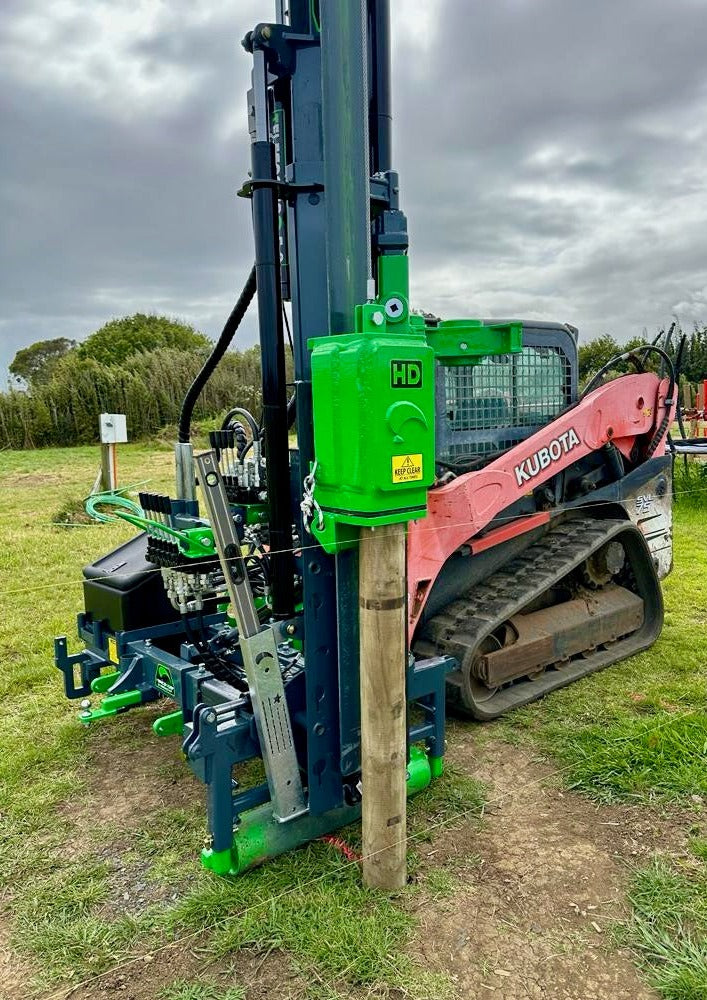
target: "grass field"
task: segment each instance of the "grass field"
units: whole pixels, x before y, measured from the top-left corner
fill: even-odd
[[[305,996],[312,1000],[370,996],[435,998],[460,996],[458,979],[443,965],[428,962],[419,934],[428,908],[450,913],[475,878],[477,856],[449,849],[441,830],[452,825],[456,840],[483,845],[482,806],[495,798],[493,777],[486,787],[458,766],[411,806],[411,885],[393,901],[360,887],[358,870],[328,845],[319,842],[237,880],[218,880],[201,870],[197,858],[204,830],[202,790],[180,759],[178,740],[159,741],[151,732],[152,706],[86,730],[76,721],[76,705],[66,702],[51,657],[55,634],[73,635],[75,615],[81,607],[80,567],[132,534],[129,526],[82,524],[76,503],[91,487],[97,466],[97,448],[0,453],[0,519],[3,615],[0,624],[0,789],[1,855],[0,992],[14,998],[47,995],[139,957],[140,984],[127,964],[129,995],[167,1000],[236,1000],[247,995],[237,979],[250,968],[247,997]],[[603,953],[628,951],[667,1000],[707,1000],[707,679],[707,503],[703,479],[680,481],[676,510],[675,571],[666,583],[666,626],[652,650],[487,727],[450,727],[450,751],[471,741],[481,756],[487,743],[510,745],[531,759],[549,760],[567,795],[590,797],[607,818],[630,804],[646,824],[659,820],[670,833],[650,856],[623,859],[620,892],[631,904],[613,924]],[[133,445],[120,449],[120,481],[160,490],[171,487],[172,459],[170,448]],[[103,996],[88,983],[81,996]]]

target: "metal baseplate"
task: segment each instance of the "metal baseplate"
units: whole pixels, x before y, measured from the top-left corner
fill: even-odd
[[[204,849],[201,858],[203,866],[219,875],[236,875],[261,864],[268,859],[295,848],[360,819],[361,813],[361,801],[326,812],[319,816],[303,815],[288,825],[276,822],[269,806],[262,806],[244,813],[234,833],[231,846],[224,850]],[[431,783],[433,771],[430,759],[424,749],[413,745],[410,750],[407,768],[407,792],[409,796],[422,791]],[[435,758],[434,769],[437,777],[441,772],[441,758]]]

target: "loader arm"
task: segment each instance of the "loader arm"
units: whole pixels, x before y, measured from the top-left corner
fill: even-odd
[[[597,389],[544,428],[506,452],[482,470],[461,475],[451,482],[428,492],[428,516],[423,520],[410,523],[408,537],[408,597],[409,633],[412,637],[433,585],[448,558],[461,546],[470,542],[504,509],[563,470],[610,442],[628,459],[637,439],[659,428],[668,410],[668,429],[674,416],[675,400],[666,400],[670,380],[648,373],[623,376]],[[525,517],[522,530],[529,529],[550,519],[549,511]],[[667,435],[667,429],[654,450],[662,452]],[[497,530],[517,533],[518,527]]]

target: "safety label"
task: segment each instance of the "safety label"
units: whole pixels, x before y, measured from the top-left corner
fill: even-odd
[[[393,483],[401,483],[419,481],[423,479],[422,464],[422,454],[409,454],[407,455],[392,456],[392,479]]]
[[[163,693],[169,696],[174,696],[175,692],[174,684],[172,678],[171,673],[165,665],[158,664],[155,674],[155,687]]]
[[[113,636],[109,636],[107,646],[108,644],[108,657],[111,662],[118,665],[119,661],[117,647],[117,641]]]

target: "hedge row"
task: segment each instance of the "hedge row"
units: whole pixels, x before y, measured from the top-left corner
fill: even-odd
[[[176,423],[185,393],[209,352],[187,352],[164,348],[129,357],[123,366],[101,364],[92,359],[83,359],[72,354],[59,362],[49,382],[29,392],[13,390],[0,394],[0,448],[24,448],[87,444],[98,441],[98,415],[102,412],[126,413],[130,440],[154,433],[166,425]],[[236,404],[245,406],[257,413],[261,404],[261,389],[259,351],[253,349],[240,353],[227,353],[204,389],[195,410],[195,419],[210,417]]]

